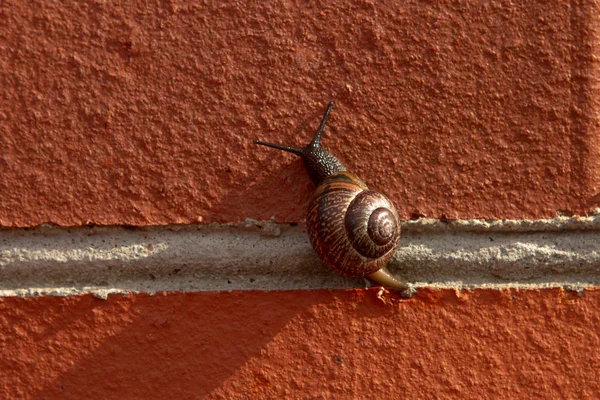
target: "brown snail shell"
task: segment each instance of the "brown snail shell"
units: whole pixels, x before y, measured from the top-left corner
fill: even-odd
[[[326,178],[317,188],[310,201],[307,217],[307,228],[311,244],[317,254],[325,263],[342,274],[354,277],[366,277],[384,267],[392,256],[400,238],[400,227],[398,215],[391,201],[380,193],[371,190],[352,172],[343,171]]]
[[[319,258],[332,268],[345,275],[355,277],[365,277],[385,287],[409,294],[410,285],[399,280],[388,272],[385,265],[393,255],[400,238],[400,223],[397,212],[391,201],[382,194],[371,190],[354,174],[346,170],[339,160],[321,147],[320,140],[329,113],[334,103],[330,102],[324,115],[319,128],[310,144],[302,148],[290,147],[259,141],[254,143],[286,151],[301,156],[316,187],[310,201],[307,217],[307,228],[311,244]]]

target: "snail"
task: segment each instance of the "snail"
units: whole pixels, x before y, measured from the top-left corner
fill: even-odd
[[[396,210],[391,201],[381,193],[371,190],[354,174],[346,169],[338,159],[321,147],[320,140],[333,102],[329,102],[319,127],[313,139],[307,146],[300,148],[286,146],[255,140],[253,143],[293,153],[301,157],[316,188],[309,203],[306,225],[311,244],[318,257],[329,266],[340,273],[352,277],[364,277],[381,286],[411,296],[412,286],[394,277],[385,266],[393,255],[400,238],[400,221]]]

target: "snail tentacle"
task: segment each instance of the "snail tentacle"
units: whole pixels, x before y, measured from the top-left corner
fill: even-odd
[[[322,118],[322,120],[318,129],[315,134],[311,142],[307,147],[310,148],[320,147],[320,140],[323,132],[331,109],[333,105],[333,101],[329,101],[327,108]]]
[[[298,148],[286,146],[281,145],[267,142],[257,140],[253,140],[253,143],[281,150],[292,153],[297,155],[302,156],[303,149],[302,148]]]
[[[319,127],[310,143],[302,148],[281,145],[258,140],[254,140],[253,143],[292,153],[301,157],[314,184],[317,186],[326,178],[338,172],[347,170],[338,159],[330,153],[323,149],[320,142],[333,102],[330,102],[326,110]]]

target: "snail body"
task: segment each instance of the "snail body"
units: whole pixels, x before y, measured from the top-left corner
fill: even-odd
[[[400,226],[398,214],[393,204],[385,195],[369,189],[365,183],[354,174],[346,169],[339,160],[321,147],[320,140],[333,103],[330,102],[322,119],[320,126],[311,142],[303,148],[290,147],[259,141],[254,143],[293,153],[302,157],[311,178],[316,187],[309,203],[307,218],[307,229],[312,246],[319,258],[332,268],[342,274],[353,277],[364,277],[382,286],[401,292],[407,291],[411,286],[392,276],[384,266],[392,257],[400,238]]]

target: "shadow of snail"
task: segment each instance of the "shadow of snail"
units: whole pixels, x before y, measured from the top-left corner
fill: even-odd
[[[376,284],[397,292],[406,297],[410,297],[414,292],[412,285],[401,281],[392,275],[385,266],[392,257],[399,242],[401,229],[398,214],[393,204],[384,194],[371,190],[354,174],[346,169],[338,159],[321,147],[320,140],[333,103],[330,101],[314,138],[307,146],[300,148],[279,145],[255,140],[255,144],[263,145],[295,154],[301,157],[316,188],[309,203],[307,219],[307,228],[311,244],[319,258],[332,268],[342,274],[352,277],[365,277]]]

